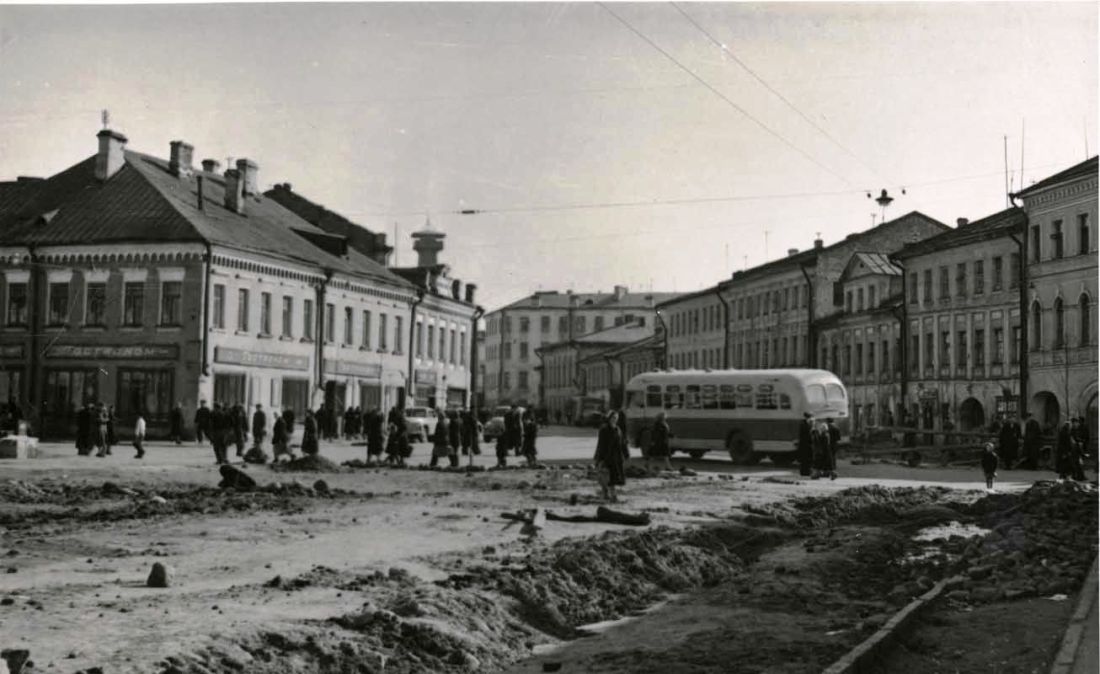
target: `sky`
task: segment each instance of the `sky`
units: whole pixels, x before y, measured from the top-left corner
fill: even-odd
[[[871,226],[883,213],[867,192],[890,191],[887,219],[917,210],[947,223],[989,215],[1005,207],[1006,155],[1013,190],[1097,154],[1097,4],[1089,2],[985,3],[448,3],[16,6],[0,4],[0,180],[55,173],[93,154],[104,108],[134,149],[167,158],[171,139],[194,144],[196,158],[249,158],[257,161],[262,185],[289,182],[295,191],[397,241],[397,264],[413,265],[410,234],[426,223],[448,235],[442,257],[457,278],[478,284],[478,301],[490,310],[538,290],[610,291],[617,283],[638,290],[691,291],[712,285],[735,272],[810,246],[818,235],[828,244]]]

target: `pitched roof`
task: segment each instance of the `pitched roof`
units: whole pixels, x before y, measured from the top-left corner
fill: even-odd
[[[849,269],[857,262],[862,264],[866,268],[870,274],[881,275],[900,276],[903,272],[897,265],[891,262],[886,254],[875,252],[856,252],[849,262]],[[844,270],[847,274],[848,269]]]
[[[581,359],[578,363],[583,363],[590,360],[606,358],[613,358],[629,352],[647,349],[661,350],[663,347],[664,340],[662,335],[656,334],[652,334],[638,340],[621,345],[612,347]]]
[[[633,342],[653,332],[653,325],[643,325],[636,322],[632,322],[610,327],[603,330],[586,334],[576,338],[572,341],[583,344],[596,344],[615,343],[620,344]]]
[[[1010,208],[926,239],[905,245],[902,249],[890,256],[895,259],[902,260],[937,251],[1002,237],[1020,229],[1025,221],[1025,213],[1017,208]]]
[[[1098,155],[1082,162],[1044,179],[1012,195],[1018,197],[1025,197],[1037,191],[1084,176],[1098,174]]]
[[[617,308],[628,309],[632,308],[641,309],[653,308],[660,303],[679,297],[682,293],[666,292],[625,292],[618,299],[614,293],[563,293],[556,291],[540,291],[515,301],[495,311],[519,309],[566,309],[571,306],[572,298],[576,298],[576,309],[613,309]]]
[[[386,234],[376,233],[336,212],[332,211],[300,194],[293,191],[289,183],[282,183],[265,192],[264,196],[276,201],[305,220],[330,233],[347,237],[350,245],[367,255],[388,255],[394,248],[385,243]]]

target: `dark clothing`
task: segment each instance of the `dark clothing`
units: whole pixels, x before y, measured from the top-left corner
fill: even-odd
[[[622,440],[623,449],[626,458],[629,458],[629,444],[627,426],[627,422],[625,414],[623,411],[619,411],[617,418],[617,426],[620,432],[620,436]]]
[[[406,432],[406,426],[404,417],[398,413],[391,412],[390,417],[390,432],[387,445],[386,453],[393,459],[403,460],[411,455],[411,449]]]
[[[227,451],[228,443],[232,433],[231,425],[232,421],[227,410],[217,408],[211,412],[209,424],[207,429],[209,437],[212,443],[217,464],[227,464]]]
[[[839,444],[841,437],[841,433],[836,425],[831,422],[827,422],[828,441],[829,439],[828,448],[827,463],[825,469],[835,473],[836,467],[836,458],[839,448]]]
[[[813,469],[818,472],[825,471],[829,471],[832,460],[830,453],[830,441],[829,434],[827,429],[815,429],[813,433],[813,446],[814,450],[813,461]]]
[[[987,479],[994,476],[998,465],[998,455],[994,452],[985,451],[981,457],[981,464],[983,472]]]
[[[302,443],[301,447],[303,454],[311,455],[315,455],[319,453],[318,433],[318,424],[314,416],[307,415],[305,419]]]
[[[448,418],[449,438],[449,443],[454,452],[457,452],[462,445],[462,430],[463,432],[461,421],[456,417]]]
[[[182,439],[184,419],[182,410],[176,406],[170,413],[170,437],[179,445]]]
[[[80,456],[87,455],[90,451],[92,446],[91,435],[91,412],[87,407],[83,407],[76,413],[77,427],[76,447]]]
[[[461,443],[463,454],[471,453],[475,454],[480,454],[479,441],[478,422],[471,412],[465,412],[461,419]]]
[[[1072,467],[1073,455],[1073,444],[1068,424],[1063,424],[1059,429],[1057,434],[1055,454],[1055,469],[1059,477],[1065,479],[1069,477],[1074,472]]]
[[[212,428],[212,411],[206,407],[200,407],[195,414],[194,421],[196,428],[196,438],[198,442],[202,443],[205,437],[210,439]]]
[[[433,467],[437,465],[440,458],[448,458],[451,465],[457,465],[457,456],[454,448],[451,444],[450,421],[445,417],[439,417],[433,437],[433,446],[431,459],[429,465]]]
[[[231,411],[233,440],[237,448],[237,455],[241,456],[244,450],[245,440],[248,429],[248,424],[247,415],[242,405],[235,405]]]
[[[289,409],[283,410],[282,416],[286,425],[286,431],[289,436],[293,435],[295,422],[295,416],[293,410]]]
[[[651,439],[648,453],[648,457],[659,458],[669,457],[670,453],[669,439],[671,438],[671,433],[669,425],[664,420],[655,422],[651,432]]]
[[[266,414],[262,410],[258,410],[253,414],[252,421],[252,432],[254,445],[259,447],[266,435]]]
[[[1019,449],[1019,425],[1013,421],[1006,421],[1000,429],[998,440],[999,440],[1000,455],[1006,469],[1010,469],[1016,462]]]
[[[524,456],[531,460],[535,459],[537,455],[536,441],[538,432],[538,427],[535,421],[532,419],[527,421],[523,425],[523,452]]]
[[[283,454],[289,454],[289,436],[286,430],[286,422],[282,416],[277,416],[274,423],[272,440],[274,460],[278,460],[279,456]]]
[[[523,437],[523,432],[522,421],[520,414],[518,410],[511,410],[504,415],[504,430],[503,437],[505,441],[505,450],[518,450],[522,447]]]
[[[608,474],[608,486],[620,486],[625,484],[624,461],[626,457],[626,451],[621,432],[618,427],[604,423],[599,432],[597,446],[594,458],[598,465],[607,470]]]
[[[375,409],[367,412],[364,419],[364,430],[367,437],[368,456],[379,456],[383,453],[384,445],[384,437],[383,426],[384,420],[380,411]]]
[[[806,476],[811,475],[812,469],[814,452],[813,433],[813,429],[810,420],[804,418],[799,427],[798,450],[798,457],[800,474]]]
[[[1034,470],[1038,469],[1039,456],[1041,441],[1041,430],[1038,422],[1034,419],[1029,419],[1025,422],[1023,444],[1024,456],[1024,467],[1030,470]]]

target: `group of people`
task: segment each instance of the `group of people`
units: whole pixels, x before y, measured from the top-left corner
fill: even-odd
[[[842,434],[832,418],[816,419],[808,412],[803,414],[804,420],[800,423],[798,445],[798,460],[800,474],[815,479],[827,476],[831,479],[836,479],[836,455]]]
[[[534,467],[537,463],[537,447],[538,425],[533,412],[529,410],[522,410],[516,405],[512,405],[510,409],[503,417],[504,426],[503,431],[497,439],[496,448],[497,468],[507,468],[507,459],[510,452],[525,458],[527,465]]]
[[[215,402],[212,408],[207,406],[207,401],[202,400],[195,414],[196,439],[200,444],[207,440],[211,443],[217,464],[228,463],[229,446],[235,446],[237,456],[249,462],[261,463],[266,462],[266,456],[261,449],[267,436],[267,414],[261,404],[256,404],[250,420],[243,404],[232,405]],[[294,431],[295,417],[294,411],[289,408],[275,413],[271,441],[275,461],[294,458],[289,442]],[[318,451],[317,425],[311,412],[307,412],[303,426],[302,453],[315,455]],[[252,446],[246,453],[245,447],[251,430]]]
[[[118,420],[113,407],[106,406],[103,402],[95,403],[89,402],[78,409],[75,416],[77,428],[76,439],[76,448],[79,456],[89,456],[94,450],[97,457],[104,457],[112,454],[112,446],[118,444],[115,429]],[[145,454],[142,448],[136,458],[140,458]],[[138,420],[144,425],[144,421],[139,414]]]
[[[8,402],[0,404],[0,436],[6,433],[16,434],[19,433],[19,426],[24,417],[21,406],[14,399],[10,399]]]

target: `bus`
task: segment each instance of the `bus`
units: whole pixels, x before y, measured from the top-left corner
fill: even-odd
[[[664,411],[671,431],[670,450],[687,452],[692,458],[700,458],[710,450],[725,449],[736,464],[751,465],[768,456],[776,465],[790,465],[796,458],[799,428],[805,412],[817,419],[832,418],[845,438],[848,434],[848,396],[842,381],[830,371],[810,369],[775,369],[771,370],[710,370],[656,371],[634,376],[626,386],[628,404],[626,409],[628,436],[640,447],[648,446],[650,429],[659,411]]]

